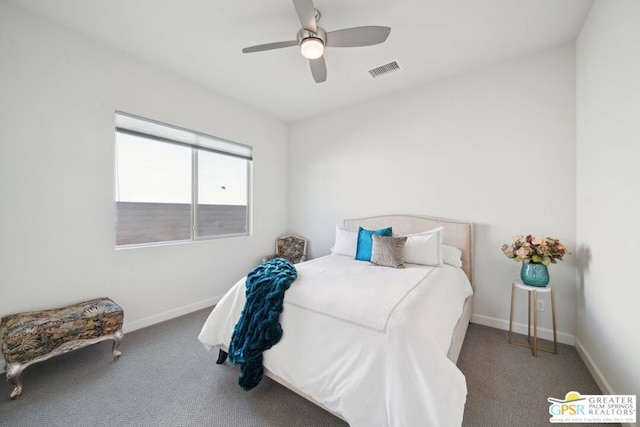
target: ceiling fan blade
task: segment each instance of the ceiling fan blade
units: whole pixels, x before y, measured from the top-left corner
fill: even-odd
[[[295,40],[291,40],[293,41],[288,41],[276,42],[259,45],[253,46],[242,49],[242,53],[250,53],[263,51],[295,46],[299,43]]]
[[[321,83],[326,81],[327,75],[326,63],[325,62],[324,57],[319,57],[321,58],[309,60],[312,74],[314,79],[316,83]]]
[[[326,35],[326,46],[331,47],[357,47],[374,45],[384,42],[387,38],[391,30],[389,27],[377,26],[364,26],[358,27],[350,28],[328,32]]]
[[[312,0],[293,0],[294,6],[299,19],[301,24],[303,28],[313,32],[313,33],[317,33],[317,28],[315,16],[315,8]]]

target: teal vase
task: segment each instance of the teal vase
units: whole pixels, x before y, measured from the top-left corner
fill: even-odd
[[[542,287],[546,286],[549,282],[549,275],[548,271],[547,266],[543,264],[533,263],[523,263],[521,269],[520,276],[523,283],[527,285],[533,286]]]

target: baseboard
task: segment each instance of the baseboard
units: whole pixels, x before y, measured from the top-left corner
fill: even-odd
[[[191,304],[173,309],[131,322],[124,322],[123,327],[123,332],[128,333],[140,329],[178,317],[182,316],[207,307],[210,307],[218,303],[222,297],[222,295],[214,297]],[[0,352],[0,374],[5,373],[5,361]]]
[[[481,315],[473,313],[471,317],[471,323],[474,323],[499,329],[509,331],[509,321],[488,316]],[[572,335],[561,331],[557,331],[557,339],[559,343],[567,344],[573,346],[575,345],[575,337]],[[538,330],[538,338],[553,341],[553,330],[539,327]],[[513,322],[513,332],[526,335],[527,333],[527,324]]]
[[[218,303],[222,297],[222,295],[214,297],[191,304],[173,309],[131,322],[124,322],[123,331],[125,334],[140,329],[178,317],[182,316],[207,307],[210,307]]]
[[[575,339],[575,347],[580,357],[604,395],[618,395],[608,382],[602,372],[598,367],[589,353],[577,336]],[[629,427],[638,427],[637,423],[629,424],[631,423],[623,423],[622,426]]]
[[[602,373],[595,363],[590,355],[581,342],[577,337],[575,347],[579,355],[585,364],[601,391],[605,394],[615,395],[613,389],[604,377]]]

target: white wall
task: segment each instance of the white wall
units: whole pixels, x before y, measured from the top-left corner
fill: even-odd
[[[474,71],[292,125],[291,133],[290,176],[291,229],[310,239],[309,250],[312,257],[327,254],[334,238],[334,227],[341,219],[390,213],[423,214],[475,222],[475,280],[476,292],[473,321],[508,329],[510,283],[519,277],[520,265],[506,258],[501,251],[502,243],[511,242],[512,235],[529,233],[556,237],[571,248],[575,249],[575,68],[573,43]],[[557,291],[558,325],[562,341],[572,343],[576,328],[575,256],[571,255],[549,269]],[[522,332],[526,320],[525,295],[521,295],[516,319]],[[541,315],[540,326],[551,329],[550,312]]]
[[[287,230],[287,157],[288,125],[173,76],[83,39],[2,1],[0,5],[0,179],[1,214],[0,229],[0,315],[27,310],[55,307],[95,297],[108,296],[125,308],[125,332],[211,304],[265,255],[272,252],[274,238]],[[114,110],[123,111],[251,145],[254,149],[253,236],[123,250],[114,250]]]
[[[582,353],[604,392],[623,394],[640,394],[640,346],[638,331],[640,320],[640,271],[637,266],[640,255],[638,236],[640,173],[638,163],[640,156],[640,2],[633,0],[604,1],[599,0],[594,5],[577,41],[577,237],[580,254],[578,274],[578,318],[577,347]]]

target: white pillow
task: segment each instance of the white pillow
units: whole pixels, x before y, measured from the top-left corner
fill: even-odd
[[[409,263],[434,266],[442,266],[443,262],[443,252],[442,247],[443,231],[443,227],[439,227],[425,232],[407,235],[407,240],[405,244],[404,255],[404,262]]]
[[[462,252],[459,248],[444,244],[442,246],[443,258],[443,262],[450,265],[457,267],[462,267],[462,262],[461,258],[462,256]]]
[[[332,249],[332,253],[335,254],[347,255],[353,257],[355,257],[357,245],[358,233],[357,231],[348,230],[341,226],[336,226],[335,243]]]

